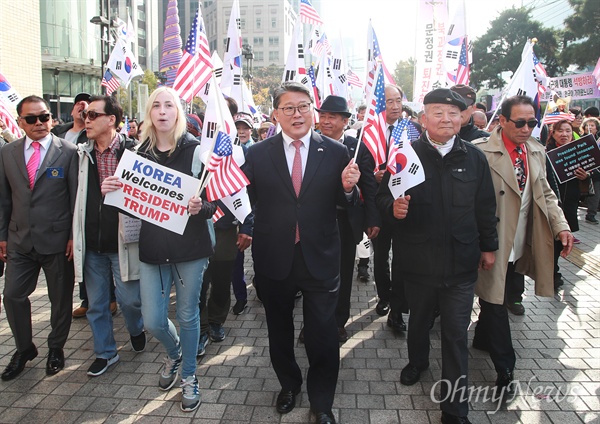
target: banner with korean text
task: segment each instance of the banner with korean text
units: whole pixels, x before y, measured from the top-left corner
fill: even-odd
[[[555,93],[561,98],[571,97],[571,100],[579,100],[600,98],[600,91],[597,86],[595,78],[592,72],[587,73],[548,78],[548,86],[549,90],[546,91],[540,101],[548,101],[553,92]]]
[[[107,194],[104,203],[118,208],[129,214],[178,234],[183,234],[189,218],[187,211],[188,201],[197,193],[201,182],[197,179],[146,159],[126,149],[120,161],[115,174],[123,185],[121,189]]]
[[[417,22],[416,41],[416,58],[413,102],[422,103],[425,95],[431,90],[445,86],[446,78],[444,64],[444,52],[446,44],[446,40],[448,17],[448,13],[447,0],[440,0],[434,1],[424,0],[420,0],[419,13]]]

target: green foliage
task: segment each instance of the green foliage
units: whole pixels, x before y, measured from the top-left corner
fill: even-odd
[[[577,64],[579,67],[594,66],[600,56],[600,3],[596,0],[568,0],[575,13],[565,20],[565,28],[563,39],[563,50],[560,57],[562,65],[566,67],[572,64]]]
[[[283,73],[283,67],[272,64],[270,66],[253,69],[252,89],[254,101],[257,106],[261,105],[263,113],[268,113],[271,106],[271,97],[274,93],[274,90],[281,84]]]
[[[501,74],[508,71],[514,73],[520,64],[522,51],[527,39],[537,38],[538,42],[535,46],[535,54],[543,64],[549,75],[560,75],[563,70],[558,61],[558,49],[557,34],[552,30],[543,27],[541,23],[531,19],[529,8],[512,8],[504,11],[493,21],[487,33],[474,41],[473,46],[473,64],[471,68],[471,86],[476,87],[501,88],[506,84]]]
[[[407,99],[413,99],[413,81],[415,66],[415,61],[412,57],[407,60],[404,60],[397,63],[393,74],[396,84],[400,86],[404,92]]]

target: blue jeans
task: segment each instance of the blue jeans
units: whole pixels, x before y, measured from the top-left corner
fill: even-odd
[[[176,359],[182,356],[182,379],[195,374],[196,370],[196,356],[200,334],[199,301],[204,272],[208,263],[208,257],[197,260],[172,264],[157,265],[140,262],[140,284],[142,304],[142,312],[146,329],[165,346],[168,356],[172,359]],[[174,282],[176,290],[176,315],[180,328],[180,338],[174,325],[168,318],[168,312],[171,287]]]
[[[140,284],[138,280],[123,282],[120,275],[118,253],[98,253],[91,251],[87,251],[85,256],[84,275],[88,299],[88,306],[87,317],[93,334],[94,344],[94,351],[97,358],[109,359],[115,356],[117,352],[113,331],[113,321],[110,309],[112,277],[114,278],[116,289],[116,298],[124,317],[126,327],[131,336],[136,336],[142,333],[144,329],[141,311]]]

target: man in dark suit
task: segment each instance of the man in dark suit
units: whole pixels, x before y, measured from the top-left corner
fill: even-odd
[[[370,240],[377,237],[381,224],[381,217],[375,203],[375,196],[378,186],[373,172],[375,167],[373,157],[365,146],[360,144],[357,161],[361,174],[358,184],[363,202],[359,207],[348,208],[338,207],[337,214],[341,245],[340,286],[336,315],[339,341],[343,343],[349,338],[345,327],[350,315],[350,305],[356,249],[356,245],[362,241],[364,230]],[[319,125],[322,134],[340,142],[346,146],[351,157],[355,156],[358,140],[343,134],[351,115],[345,98],[338,96],[331,95],[324,100],[319,112]]]
[[[340,264],[340,240],[336,217],[338,204],[342,206],[354,205],[358,200],[358,191],[355,186],[361,175],[357,164],[350,163],[347,149],[339,143],[312,131],[312,97],[304,85],[293,82],[286,82],[276,90],[274,98],[275,117],[281,126],[282,132],[249,148],[243,169],[251,183],[248,187],[250,199],[254,206],[255,222],[252,252],[254,260],[255,278],[265,309],[268,328],[271,361],[282,387],[277,399],[277,412],[288,413],[293,409],[302,383],[302,373],[294,356],[294,331],[293,314],[295,294],[302,290],[305,331],[305,345],[310,366],[307,378],[307,390],[312,411],[316,414],[316,423],[335,423],[332,408],[339,367],[339,349],[335,311],[338,296]]]
[[[48,375],[57,374],[64,366],[63,347],[67,339],[71,323],[71,310],[74,279],[66,276],[72,266],[66,262],[72,260],[72,219],[77,186],[78,169],[76,146],[50,134],[52,119],[48,103],[40,97],[28,96],[17,105],[18,121],[26,136],[3,147],[0,151],[0,258],[7,263],[4,292],[4,302],[7,318],[15,339],[17,350],[2,375],[2,380],[11,380],[22,372],[27,361],[34,359],[38,353],[32,339],[31,306],[28,296],[35,290],[40,269],[44,269],[51,306],[51,331],[48,336],[49,350],[46,371]]]

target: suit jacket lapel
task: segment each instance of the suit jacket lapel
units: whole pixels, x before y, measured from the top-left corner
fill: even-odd
[[[514,165],[513,164],[508,153],[507,153],[501,138],[500,132],[494,132],[490,138],[490,141],[485,145],[484,150],[488,152],[494,153],[493,158],[488,158],[490,169],[498,174],[512,190],[520,196],[521,194],[515,175]]]
[[[44,159],[39,168],[39,170],[36,176],[36,181],[45,173],[47,168],[51,167],[62,153],[61,146],[62,148],[61,141],[54,135],[52,135],[52,139],[49,144],[48,151],[45,156]]]
[[[25,150],[25,137],[15,141],[11,144],[13,148],[12,155],[15,162],[22,175],[27,183],[29,182],[29,179],[25,161],[24,148]]]
[[[286,187],[294,197],[296,196],[287,162],[284,150],[284,142],[281,133],[279,133],[269,141],[271,144],[269,151],[273,166],[278,173],[282,181]]]
[[[326,147],[324,146],[322,137],[317,133],[312,132],[306,167],[304,173],[299,197],[301,197],[306,190],[313,179],[325,155]]]

